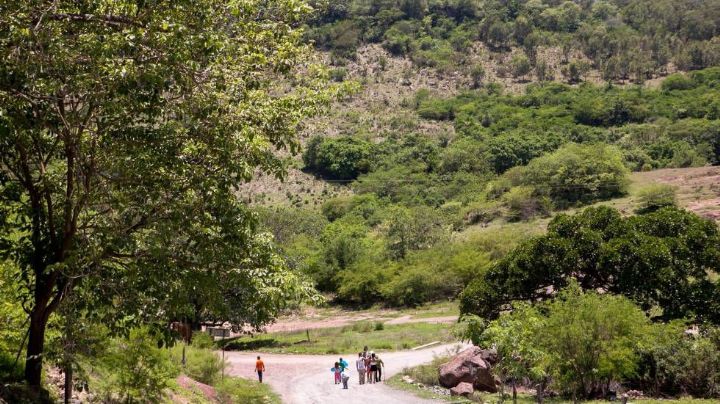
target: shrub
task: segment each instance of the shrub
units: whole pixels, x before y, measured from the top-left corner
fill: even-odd
[[[206,332],[194,332],[192,340],[192,347],[200,349],[212,349],[214,346],[214,339],[211,335]]]
[[[330,76],[333,81],[339,82],[343,82],[347,76],[348,72],[346,68],[342,67],[340,68],[336,68],[331,70],[330,72]]]
[[[450,120],[454,119],[454,106],[452,100],[438,99],[430,99],[421,103],[418,109],[418,113],[422,118],[434,120]]]
[[[206,384],[213,385],[217,381],[224,366],[221,358],[209,349],[202,349],[191,346],[186,348],[186,363],[183,372],[193,379]],[[174,355],[177,361],[177,351],[183,347],[179,346],[174,349]]]
[[[637,377],[634,381],[634,387],[640,388],[657,396],[662,395],[691,395],[695,397],[720,397],[720,340],[713,340],[712,333],[717,332],[718,328],[702,329],[695,335],[691,333],[686,333],[687,326],[681,320],[667,324],[654,324],[646,342],[640,350],[641,359]]]
[[[590,144],[586,145],[568,144],[550,155],[546,155],[532,160],[526,167],[517,167],[504,174],[511,180],[514,185],[523,185],[536,187],[536,195],[547,196],[561,206],[586,203],[607,199],[625,194],[628,182],[628,171],[624,164],[622,155],[615,147],[599,144]]]
[[[564,391],[584,397],[599,395],[611,381],[622,380],[634,375],[637,368],[637,350],[647,329],[648,320],[644,313],[630,301],[622,296],[602,295],[592,292],[582,292],[576,284],[562,293],[548,307],[547,326],[541,334],[541,344],[549,354],[552,361],[550,367],[558,386]]]
[[[370,168],[370,161],[372,144],[366,141],[352,137],[330,138],[325,138],[317,136],[311,139],[308,143],[303,159],[306,167],[330,178],[339,179],[343,180],[356,178],[359,174],[368,172]]]
[[[521,186],[510,189],[503,197],[503,201],[507,208],[507,216],[510,221],[523,220],[528,220],[538,216],[548,216],[552,208],[552,203],[548,197],[536,195],[535,188],[529,186]]]
[[[513,77],[518,78],[523,77],[530,73],[532,68],[530,62],[527,57],[523,56],[514,56],[510,62],[511,66],[512,72]]]
[[[697,86],[694,80],[687,75],[682,73],[677,73],[669,76],[664,79],[661,85],[662,91],[685,90],[691,89]]]
[[[665,184],[652,184],[641,189],[637,195],[639,204],[638,213],[645,213],[654,211],[664,207],[672,206],[676,206],[677,202],[676,197],[676,187]]]
[[[150,333],[147,328],[133,329],[127,339],[115,339],[111,341],[107,353],[100,358],[98,365],[94,370],[98,371],[100,377],[96,391],[104,400],[112,402],[118,400],[126,402],[158,402],[162,400],[172,380],[178,373],[178,369],[170,358],[170,352],[166,349],[158,348],[157,341]]]
[[[452,297],[461,289],[456,277],[451,277],[447,274],[440,271],[433,265],[422,265],[418,263],[411,267],[406,267],[395,275],[390,281],[382,287],[383,295],[387,303],[398,306],[417,306],[423,303],[449,297]]]

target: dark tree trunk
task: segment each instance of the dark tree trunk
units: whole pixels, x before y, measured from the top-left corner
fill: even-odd
[[[44,349],[44,339],[48,318],[45,307],[36,307],[31,315],[25,369],[25,380],[30,386],[39,387],[41,383],[42,365]]]
[[[513,404],[517,404],[517,394],[516,381],[513,377],[512,386],[512,394]]]
[[[65,391],[64,402],[66,404],[70,404],[72,396],[73,386],[73,375],[72,364],[66,363],[64,371],[65,375],[64,380],[65,378],[64,385],[64,393]]]

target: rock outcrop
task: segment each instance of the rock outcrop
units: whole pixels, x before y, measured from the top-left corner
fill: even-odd
[[[468,384],[472,386],[474,390],[484,391],[493,393],[497,391],[495,380],[491,372],[491,366],[497,362],[497,354],[491,350],[484,350],[478,347],[471,347],[460,353],[447,363],[441,366],[439,370],[439,381],[442,386],[451,389],[464,384],[460,389],[464,392],[468,389]],[[469,394],[473,394],[471,390]]]

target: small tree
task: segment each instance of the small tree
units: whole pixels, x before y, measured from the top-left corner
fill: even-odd
[[[517,402],[517,381],[527,378],[539,383],[540,388],[537,389],[538,402],[542,402],[544,388],[547,382],[547,372],[546,367],[548,356],[538,343],[538,336],[542,335],[546,326],[547,319],[541,315],[539,311],[530,305],[519,303],[512,312],[506,312],[487,326],[480,336],[480,343],[489,346],[495,347],[498,355],[498,361],[493,370],[500,375],[503,385],[509,381],[512,385],[513,404]],[[504,393],[501,389],[501,397],[504,397]]]
[[[473,66],[470,72],[470,76],[472,81],[472,87],[477,88],[481,87],[486,74],[485,70],[482,64],[478,64]]]
[[[531,66],[530,62],[526,56],[523,55],[519,55],[512,58],[511,62],[511,66],[512,72],[514,78],[521,78],[525,76],[531,72]]]
[[[625,378],[634,375],[637,367],[637,350],[647,329],[649,321],[643,311],[624,297],[607,294],[603,295],[592,292],[583,292],[576,283],[572,283],[555,300],[548,305],[548,315],[546,327],[540,335],[542,345],[548,353],[550,359],[549,366],[555,382],[561,390],[571,395],[575,399],[606,395],[611,381],[620,381]]]

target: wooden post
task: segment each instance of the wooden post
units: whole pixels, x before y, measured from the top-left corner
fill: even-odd
[[[306,329],[306,331],[307,341],[310,342],[309,329]]]

